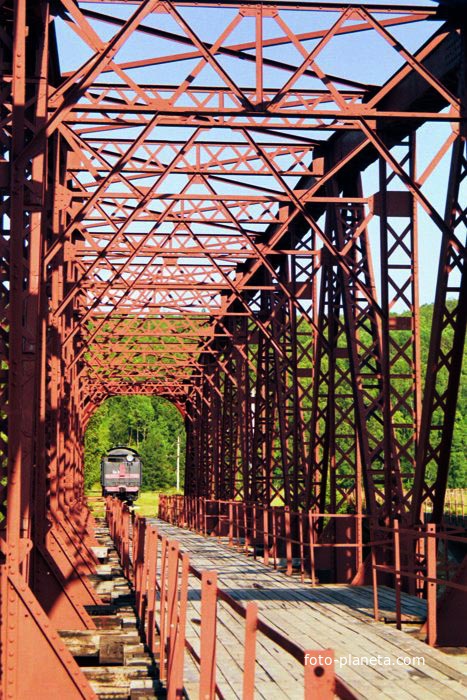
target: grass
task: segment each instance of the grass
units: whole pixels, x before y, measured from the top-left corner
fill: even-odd
[[[156,517],[158,512],[159,498],[159,492],[153,491],[149,491],[147,492],[141,492],[139,498],[135,501],[134,506],[136,511],[140,516],[149,517]]]
[[[135,501],[134,506],[136,511],[140,516],[147,517],[157,517],[159,502],[159,494],[162,493],[170,495],[183,492],[178,491],[174,488],[167,489],[162,492],[156,491],[147,491],[141,492],[139,498]],[[96,517],[103,517],[104,515],[103,501],[93,503],[91,500],[90,505],[93,512]],[[100,497],[102,492],[99,484],[91,486],[91,489],[87,490],[86,494],[90,499]]]
[[[160,494],[174,495],[175,494],[182,494],[182,491],[177,491],[175,487],[166,489],[163,491],[149,491],[141,492],[139,498],[136,500],[134,505],[137,513],[142,516],[147,517],[157,517],[159,504],[159,498]]]

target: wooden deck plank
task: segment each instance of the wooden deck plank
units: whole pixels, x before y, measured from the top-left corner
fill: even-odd
[[[227,607],[219,603],[217,659],[217,682],[226,699],[241,697],[243,674],[243,651],[242,647],[244,630],[241,620]],[[285,664],[287,660],[282,654],[279,658],[283,667],[282,673],[271,669],[274,660],[270,659],[268,647],[262,644],[258,652],[258,664],[256,678],[259,692],[263,693],[266,686],[269,694],[274,687],[274,694],[269,696],[284,700],[288,697],[302,697],[303,691],[303,680],[296,674],[292,674]],[[195,649],[199,654],[199,638],[200,626],[190,621],[194,615],[200,616],[200,603],[190,603],[188,614],[187,637]],[[285,673],[292,683],[294,693],[290,695],[283,692],[278,682],[285,678]],[[197,678],[197,666],[187,655],[185,662],[191,668],[190,678]],[[298,669],[299,664],[295,662]]]
[[[241,686],[243,678],[243,647],[244,629],[243,622],[229,607],[220,601],[218,608],[217,682],[226,698],[235,697],[241,697]],[[291,664],[287,655],[281,654],[274,660],[271,655],[270,643],[266,639],[258,650],[257,680],[258,692],[264,690],[263,686],[275,688],[274,697],[286,699],[289,695],[284,693],[278,683],[286,678],[292,683],[294,697],[301,698],[303,694],[303,672],[299,664],[292,659],[296,667],[297,673],[291,673]],[[198,654],[200,649],[199,639],[200,631],[200,625],[192,620],[199,620],[201,613],[201,603],[199,599],[191,599],[189,603],[186,636]],[[185,660],[185,669],[189,669],[188,678],[197,679],[198,675],[197,667],[187,653]],[[199,589],[199,582],[194,577],[190,577],[190,584],[195,588]],[[191,682],[190,687],[197,688],[196,682]]]
[[[465,658],[449,656],[390,626],[373,620],[372,587],[352,587],[343,585],[311,586],[296,576],[289,577],[238,551],[215,538],[206,538],[157,520],[156,525],[164,535],[180,542],[181,549],[190,553],[191,563],[199,570],[211,569],[218,571],[218,585],[244,604],[251,600],[257,601],[262,619],[307,649],[334,648],[338,659],[351,653],[352,657],[390,657],[392,664],[336,666],[336,672],[360,697],[397,700],[434,699],[458,700],[467,697],[465,681]],[[290,657],[283,651],[279,652],[258,634],[258,661],[256,687],[258,697],[283,697],[303,699],[303,679],[288,661]],[[219,609],[218,645],[219,683],[241,698],[240,682],[230,679],[224,667],[229,664],[240,679],[243,660],[235,645],[241,650],[243,643],[243,622],[221,602]],[[419,620],[425,615],[425,602],[403,594],[403,614]],[[394,591],[380,587],[380,614],[395,617]],[[401,656],[424,657],[425,665],[396,666],[396,659]],[[199,629],[188,620],[187,634],[192,644],[196,639],[199,647]],[[200,600],[189,602],[193,614],[200,615]]]
[[[385,687],[400,679],[405,670],[404,688],[411,698],[421,697],[418,686],[421,678],[427,683],[431,679],[433,688],[438,687],[440,682],[448,687],[459,687],[459,683],[463,680],[463,674],[456,672],[457,678],[455,679],[446,676],[446,672],[440,672],[436,665],[417,666],[416,670],[408,667],[387,666],[383,664],[374,668],[366,666],[345,667],[345,672],[340,674],[350,685],[350,669],[354,670],[358,675],[362,675],[365,680],[371,680],[376,686]],[[358,629],[358,643],[352,640],[352,657],[388,656],[397,657],[400,652],[400,647],[392,639],[390,644],[384,645],[384,640],[378,637],[370,636]],[[341,635],[341,637],[334,631],[330,633],[330,646],[334,647],[337,659],[341,656],[346,656],[348,635]],[[296,639],[297,643],[306,644],[306,635],[297,635]],[[301,619],[294,610],[291,615],[297,619],[297,624]],[[280,616],[276,614],[276,624],[280,626]],[[287,624],[282,626],[283,631],[287,631]],[[344,647],[339,646],[344,638]],[[289,615],[289,630],[291,620]],[[326,623],[329,623],[329,618],[326,618]],[[441,671],[445,671],[444,666]]]

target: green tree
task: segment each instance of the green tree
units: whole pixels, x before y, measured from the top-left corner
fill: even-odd
[[[143,490],[154,490],[165,489],[172,485],[170,477],[170,467],[168,443],[168,434],[167,425],[164,420],[159,420],[152,423],[149,428],[148,435],[141,447],[140,453],[143,463],[143,475],[142,486]]]
[[[161,397],[135,396],[110,397],[96,412],[90,420],[85,438],[85,483],[87,488],[100,480],[100,462],[103,455],[112,447],[122,445],[135,448],[141,456],[143,464],[142,490],[162,490],[175,486],[176,478],[177,440],[180,435],[180,447],[181,477],[183,482],[185,451],[185,433],[183,420],[177,408]]]
[[[138,449],[140,442],[145,443],[149,428],[154,421],[155,413],[150,397],[146,396],[135,396],[129,401],[130,397],[124,397],[127,399],[128,421],[130,432],[130,442],[135,444]]]
[[[89,488],[95,483],[100,481],[100,463],[102,455],[106,453],[110,448],[112,444],[109,428],[109,405],[104,403],[91,418],[89,422],[85,437],[85,487]]]

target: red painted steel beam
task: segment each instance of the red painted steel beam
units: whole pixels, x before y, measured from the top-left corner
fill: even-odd
[[[172,400],[186,413],[187,431],[187,492],[225,498],[245,497],[268,505],[277,498],[295,509],[310,506],[333,512],[343,507],[385,516],[402,515],[417,520],[424,502],[431,499],[438,521],[442,512],[465,323],[462,285],[453,279],[464,267],[458,187],[466,165],[455,133],[465,112],[458,83],[463,53],[458,20],[441,26],[439,9],[383,4],[224,2],[218,6],[180,2],[140,2],[123,19],[108,2],[106,13],[91,11],[85,3],[64,1],[54,24],[65,22],[90,57],[60,77],[52,23],[49,66],[45,66],[45,23],[36,23],[25,38],[23,14],[31,8],[17,0],[16,48],[21,58],[4,82],[3,141],[11,147],[0,167],[0,182],[13,180],[1,214],[11,213],[11,231],[4,225],[3,246],[10,249],[10,317],[5,322],[9,345],[11,415],[19,416],[11,429],[7,548],[9,562],[17,543],[24,551],[33,541],[33,553],[19,572],[45,605],[62,591],[74,596],[51,616],[75,615],[77,625],[89,626],[82,605],[93,598],[82,573],[93,568],[83,495],[82,439],[89,417],[108,395],[157,393]],[[417,208],[425,209],[442,240],[437,298],[440,319],[434,323],[429,363],[436,380],[421,401],[417,240]],[[392,51],[399,68],[378,85],[367,79],[364,63],[355,81],[328,71],[326,50],[340,51],[352,39],[375,39]],[[428,123],[451,124],[454,129],[421,172],[417,171],[418,127]],[[444,219],[428,196],[426,185],[450,150],[456,153]],[[397,32],[434,20],[434,34],[415,52],[406,49]],[[360,172],[379,162],[378,192],[365,193]],[[126,59],[135,39],[155,41],[157,49],[134,61]],[[377,275],[373,272],[371,234],[376,224],[380,228],[381,258]],[[299,32],[293,18],[299,10],[310,20],[320,15],[319,27]],[[198,19],[208,7],[212,17],[209,41]],[[435,412],[443,408],[442,439],[434,440]],[[57,591],[47,597],[41,585],[52,570]],[[37,81],[26,51],[43,57]],[[452,332],[452,354],[444,357],[441,341]],[[271,47],[281,47],[288,61],[270,57]],[[153,16],[170,24],[171,31],[150,25]],[[445,299],[455,284],[455,312]],[[27,475],[35,468],[35,502]],[[391,314],[401,304],[405,313],[402,321]],[[32,524],[48,521],[50,533]],[[171,80],[160,80],[162,66]]]

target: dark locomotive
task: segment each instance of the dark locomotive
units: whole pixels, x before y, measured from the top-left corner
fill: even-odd
[[[142,470],[142,463],[139,455],[134,449],[126,447],[115,447],[108,452],[101,460],[101,481],[103,496],[114,496],[125,502],[130,503],[136,500],[141,486]]]

